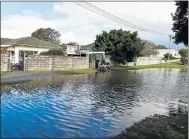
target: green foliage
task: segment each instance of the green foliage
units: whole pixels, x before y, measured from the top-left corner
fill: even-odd
[[[180,50],[179,49],[179,53],[181,56],[181,62],[184,64],[188,64],[188,49],[184,49],[184,48]]]
[[[67,51],[65,50],[67,49],[66,44],[62,43],[60,46],[63,51]]]
[[[162,45],[158,45],[154,47],[157,49],[167,49],[166,46]]]
[[[168,60],[168,56],[169,58],[169,60],[173,60],[174,58],[172,54],[167,53],[164,55],[164,59],[167,60]]]
[[[179,52],[180,56],[181,54],[181,57],[188,57],[188,49],[183,49],[185,48],[179,50]]]
[[[142,43],[142,40],[138,37],[138,33],[136,32],[131,33],[130,31],[125,31],[121,29],[120,30],[116,30],[114,29],[109,32],[103,31],[102,34],[96,36],[95,45],[95,47],[94,45],[96,51],[105,51],[105,53],[111,56],[111,59],[119,63],[125,64],[127,62],[134,61],[136,57],[140,54],[141,51],[144,47],[144,43]]]
[[[174,14],[174,16],[172,13],[172,18],[174,22],[173,24],[173,28],[172,29],[174,33],[175,31],[175,37],[174,37],[176,45],[177,44],[182,43],[187,46],[188,44],[188,1],[176,1],[176,4],[177,8]]]
[[[167,63],[158,64],[148,65],[128,66],[124,66],[112,67],[112,69],[119,70],[136,70],[143,69],[147,69],[156,68],[154,69],[162,68],[166,69],[168,68],[170,70],[174,69],[178,69],[182,71],[186,71],[188,70],[188,66],[187,65],[183,65],[182,63],[178,61],[179,62],[170,62],[169,65],[169,67]]]
[[[69,42],[68,45],[80,45],[76,42]]]
[[[60,40],[61,34],[57,31],[55,29],[47,28],[40,28],[38,29],[31,34],[31,36],[40,40],[41,40],[55,44],[60,44]]]
[[[62,55],[63,57],[64,53],[62,50],[63,49],[51,49],[45,52],[41,52],[40,55]]]

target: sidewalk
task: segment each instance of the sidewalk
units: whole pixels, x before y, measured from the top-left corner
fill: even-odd
[[[35,72],[37,73],[33,72],[34,73],[30,72],[19,71],[15,71],[10,74],[1,75],[1,83],[4,82],[13,82],[20,81],[31,80],[40,78],[45,77],[52,77],[57,75],[59,75],[53,72]]]

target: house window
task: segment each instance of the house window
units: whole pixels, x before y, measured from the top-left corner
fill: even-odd
[[[37,54],[39,52],[37,51],[33,51],[33,54]]]

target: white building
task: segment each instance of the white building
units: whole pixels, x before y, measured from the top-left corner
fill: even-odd
[[[51,43],[36,39],[37,38],[29,37],[25,37],[23,38],[15,39],[11,39],[1,38],[1,48],[5,47],[7,48],[6,50],[10,57],[10,63],[14,63],[13,64],[18,63],[24,58],[24,52],[26,56],[31,55],[37,55],[41,53],[42,52],[48,51],[49,49],[58,48],[59,46],[52,44]]]
[[[181,57],[178,51],[179,50],[171,49],[158,49],[156,50],[158,54],[155,56],[158,57],[164,58],[164,56],[167,52],[168,53],[172,54],[173,57],[180,58]]]

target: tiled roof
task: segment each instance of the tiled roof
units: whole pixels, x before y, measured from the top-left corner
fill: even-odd
[[[58,45],[52,44],[51,43],[40,40],[33,37],[22,37],[24,38],[14,39],[7,39],[7,43],[8,41],[10,45],[14,45],[18,46],[16,45],[27,46],[35,46],[45,48],[52,48],[59,47]],[[1,38],[1,41],[2,39],[5,43],[6,41],[6,39],[5,38]]]
[[[92,50],[92,48],[93,48],[95,44],[93,43],[91,44],[85,45],[81,45],[80,51],[81,50]]]
[[[5,38],[1,38],[1,45],[11,45],[11,41],[14,39]]]

